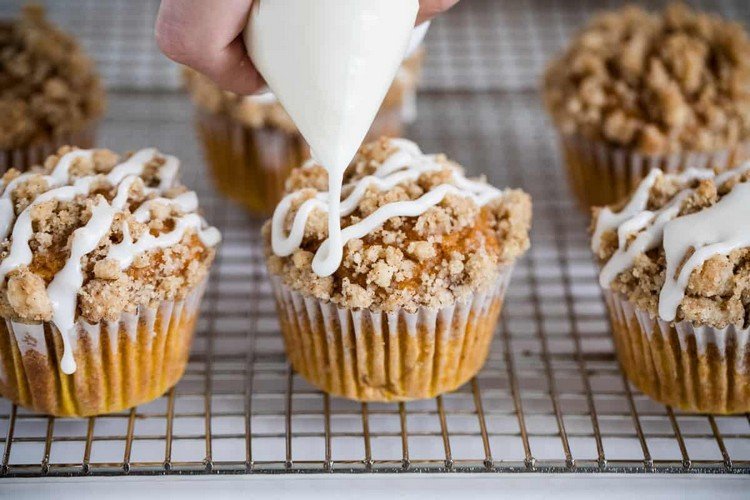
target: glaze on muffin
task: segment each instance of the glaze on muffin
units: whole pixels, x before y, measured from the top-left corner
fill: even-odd
[[[594,210],[592,248],[602,266],[601,285],[627,297],[631,303],[655,317],[659,316],[660,298],[664,298],[665,285],[674,286],[667,274],[667,268],[674,269],[675,276],[687,264],[691,256],[703,247],[712,243],[710,235],[705,234],[706,242],[700,247],[693,246],[683,254],[675,257],[665,250],[664,233],[669,237],[670,225],[680,223],[682,218],[701,213],[729,201],[727,197],[739,185],[744,191],[750,178],[750,163],[720,175],[704,170],[691,170],[678,175],[667,175],[655,170],[641,185],[631,199],[614,207]],[[737,246],[727,253],[718,252],[704,260],[692,269],[674,318],[664,317],[669,321],[687,321],[720,329],[732,325],[741,328],[750,327],[750,244]],[[695,223],[688,232],[697,232],[695,238],[702,239],[701,228]]]
[[[205,279],[219,237],[217,229],[208,227],[197,213],[197,196],[176,181],[179,162],[176,158],[162,155],[153,149],[141,150],[121,162],[116,154],[107,150],[82,150],[63,148],[43,165],[22,174],[12,169],[3,176],[0,200],[0,317],[19,322],[54,322],[66,342],[78,318],[93,324],[115,319],[124,313],[132,313],[140,306],[148,307],[165,300],[180,300]],[[64,360],[70,360],[68,348]]]
[[[329,300],[342,307],[390,311],[401,309],[413,311],[420,307],[438,308],[452,303],[490,283],[495,277],[497,268],[513,261],[527,249],[531,212],[530,198],[521,190],[498,191],[483,207],[470,197],[450,192],[438,203],[416,217],[399,216],[390,218],[381,226],[362,237],[346,242],[341,267],[330,277],[319,277],[312,269],[313,256],[327,237],[327,214],[317,207],[308,217],[300,247],[289,256],[281,257],[274,254],[271,243],[272,223],[265,224],[264,233],[270,272],[281,276],[284,282],[293,289],[323,300]],[[398,202],[416,200],[441,185],[455,185],[454,174],[463,177],[462,168],[442,155],[423,157],[409,141],[382,139],[363,147],[345,174],[343,197],[347,197],[363,179],[372,175],[398,152],[409,151],[407,162],[429,161],[433,166],[417,176],[382,191],[375,186],[368,187],[352,212],[342,218],[342,229],[362,221],[384,206]],[[310,163],[306,167],[294,170],[287,182],[287,190],[294,199],[284,224],[285,232],[290,230],[298,209],[306,201],[327,190],[327,172],[323,167]]]

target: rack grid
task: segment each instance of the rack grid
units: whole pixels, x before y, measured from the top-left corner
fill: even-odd
[[[531,250],[517,264],[488,362],[478,376],[459,390],[435,399],[398,404],[362,404],[323,395],[290,370],[285,358],[259,238],[261,223],[217,195],[207,178],[193,130],[191,105],[169,85],[113,91],[100,139],[101,145],[122,151],[152,144],[183,159],[185,182],[197,190],[208,219],[223,230],[224,238],[207,292],[188,369],[178,385],[158,400],[121,413],[86,419],[53,418],[32,413],[0,399],[0,478],[40,476],[184,474],[489,472],[750,473],[750,414],[731,416],[691,415],[653,402],[625,380],[618,366],[588,244],[588,216],[575,208],[565,183],[555,138],[535,90],[522,78],[523,85],[428,85],[419,98],[419,118],[409,133],[427,152],[443,152],[465,165],[471,174],[484,173],[493,184],[522,187],[533,196],[535,212]],[[432,50],[442,50],[456,30],[478,20],[474,9],[492,8],[485,0],[471,0],[436,25],[427,42]],[[552,6],[559,33],[570,32],[559,2],[527,1],[533,19],[546,19],[534,10]],[[495,45],[484,44],[472,66],[474,72]],[[431,57],[428,72],[436,82],[443,71]],[[503,83],[503,72],[490,74],[487,81]],[[549,51],[543,47],[529,58],[530,64]],[[735,2],[721,2],[722,9],[734,9]],[[512,14],[494,13],[495,18],[511,19]]]
[[[588,246],[587,216],[574,208],[559,168],[555,142],[534,93],[427,93],[420,98],[420,118],[411,135],[429,151],[445,151],[474,173],[485,172],[494,184],[524,187],[536,200],[531,252],[518,263],[487,365],[474,380],[456,392],[431,400],[396,404],[361,404],[323,395],[292,372],[286,363],[259,239],[260,221],[249,219],[240,209],[221,199],[202,175],[203,168],[191,128],[189,105],[181,95],[114,94],[111,117],[105,124],[102,143],[124,149],[150,143],[184,157],[186,182],[198,189],[209,219],[223,230],[225,240],[218,255],[186,375],[176,387],[157,401],[122,413],[81,420],[46,417],[0,402],[1,476],[244,473],[403,472],[603,472],[750,473],[750,415],[725,417],[688,414],[654,403],[625,381],[618,367]]]

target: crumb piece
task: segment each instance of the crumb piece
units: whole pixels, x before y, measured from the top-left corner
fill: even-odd
[[[52,307],[51,302],[47,294],[44,280],[37,275],[29,271],[28,267],[23,267],[14,272],[9,276],[7,286],[7,299],[16,314],[34,321],[49,321],[52,317]]]
[[[434,247],[430,242],[426,241],[418,241],[409,243],[407,250],[409,254],[418,260],[426,260],[435,257],[437,253]]]

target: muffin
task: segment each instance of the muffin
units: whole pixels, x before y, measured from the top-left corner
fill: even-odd
[[[3,118],[0,122],[0,174],[11,167],[22,170],[41,163],[63,145],[70,144],[82,147],[93,146],[96,124],[105,107],[104,91],[92,62],[73,37],[63,32],[45,19],[43,10],[38,7],[26,7],[20,18],[14,21],[0,21],[0,114]]]
[[[183,73],[185,84],[197,108],[197,129],[212,176],[219,191],[257,215],[267,215],[271,213],[284,192],[284,182],[290,171],[310,156],[309,148],[291,119],[272,93],[250,96],[240,96],[222,91],[207,78],[187,68]],[[367,136],[373,139],[383,135],[402,136],[405,123],[412,123],[416,118],[416,91],[425,51],[419,47],[402,65]]]
[[[691,169],[679,174],[665,174],[658,170],[651,171],[629,200],[616,206],[594,210],[592,248],[601,267],[600,283],[604,290],[619,360],[628,378],[645,393],[658,401],[687,411],[725,414],[750,412],[750,211],[750,162],[718,175],[704,169]]]
[[[43,163],[22,174],[13,168],[3,176],[0,203],[0,325],[0,394],[18,404],[44,414],[81,417],[119,411],[155,399],[176,383],[185,369],[201,298],[220,235],[197,214],[197,197],[177,181],[179,162],[175,157],[163,155],[154,149],[144,149],[122,160],[110,150],[85,150],[63,147]]]
[[[286,186],[287,194],[263,229],[266,256],[288,357],[295,370],[315,386],[328,393],[360,401],[402,401],[432,397],[459,387],[479,372],[486,359],[515,260],[528,248],[532,200],[520,190],[497,190],[481,179],[467,180],[461,167],[441,155],[424,155],[415,144],[403,139],[383,139],[363,146],[344,176],[341,225],[345,244],[340,264],[330,277],[315,274],[316,256],[328,237],[327,210],[327,171],[311,161],[292,171]]]
[[[655,167],[674,173],[693,167],[706,167],[721,170],[736,166],[748,157],[748,137],[750,133],[750,40],[741,25],[713,15],[697,12],[681,4],[672,4],[661,13],[654,14],[633,6],[598,15],[577,35],[564,53],[552,62],[545,73],[543,93],[546,106],[556,126],[573,193],[582,206],[607,205],[622,199]]]

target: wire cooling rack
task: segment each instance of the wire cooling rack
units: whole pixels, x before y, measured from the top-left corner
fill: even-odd
[[[220,473],[425,472],[437,471],[750,473],[750,415],[718,417],[681,413],[653,402],[625,381],[618,367],[587,243],[586,216],[575,210],[564,183],[554,141],[535,94],[426,94],[420,97],[420,118],[411,135],[429,151],[443,151],[465,164],[472,173],[485,172],[494,184],[524,187],[535,199],[535,220],[530,253],[518,263],[487,365],[475,379],[454,393],[430,400],[400,404],[360,404],[323,395],[294,374],[287,365],[259,244],[259,222],[248,218],[240,209],[219,198],[206,179],[191,124],[191,108],[183,95],[114,94],[101,143],[122,150],[153,144],[184,158],[184,180],[199,191],[208,218],[222,229],[225,238],[215,266],[186,375],[172,391],[156,401],[122,413],[87,419],[51,418],[11,406],[6,400],[0,400],[1,474],[5,476]]]
[[[174,389],[154,402],[117,414],[87,419],[50,418],[20,409],[0,397],[0,477],[76,475],[363,472],[585,472],[750,473],[750,415],[719,417],[683,413],[655,403],[628,384],[619,370],[588,246],[587,217],[575,209],[565,184],[555,142],[534,90],[545,60],[592,10],[619,2],[527,0],[521,2],[463,1],[455,11],[434,23],[427,40],[429,52],[419,118],[409,134],[429,152],[444,152],[497,185],[521,186],[534,197],[535,215],[531,251],[518,262],[489,359],[480,374],[460,390],[437,399],[401,404],[360,404],[322,395],[289,370],[286,362],[258,238],[259,223],[215,193],[206,175],[192,128],[190,104],[177,92],[177,72],[157,52],[150,32],[157,6],[156,0],[61,0],[47,2],[52,18],[80,36],[96,58],[113,93],[99,142],[120,152],[152,145],[183,158],[185,182],[198,190],[207,217],[222,229],[225,238],[216,262],[186,375]],[[750,19],[750,6],[744,1],[699,2],[737,19]],[[0,15],[14,13],[21,1],[9,0],[0,4]]]

